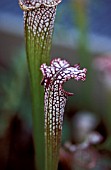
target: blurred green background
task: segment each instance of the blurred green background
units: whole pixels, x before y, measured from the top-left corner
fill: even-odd
[[[110,83],[111,79],[111,24],[111,0],[63,0],[61,4],[58,7],[54,31],[53,42],[51,56],[53,58],[59,57],[68,60],[73,65],[80,62],[81,67],[86,67],[88,70],[86,82],[78,82],[71,80],[64,85],[65,90],[75,93],[73,97],[69,97],[66,106],[62,142],[62,148],[60,154],[60,162],[59,169],[83,169],[101,169],[111,170],[111,165],[110,161],[111,155],[111,97],[111,87]],[[0,169],[3,170],[34,169],[34,152],[32,134],[31,101],[30,96],[30,86],[26,60],[24,36],[22,11],[20,9],[17,0],[1,0],[0,3]],[[82,158],[82,154],[85,155],[84,150],[80,146],[81,156],[77,155],[79,150],[70,152],[75,156],[69,158],[70,154],[67,151],[64,144],[69,140],[71,146],[81,144],[85,142],[88,135],[93,132],[95,132],[101,135],[103,140],[98,145],[96,142],[96,146],[92,144],[88,145],[86,152],[90,155],[93,153],[91,158],[88,157],[91,163],[94,162],[94,166],[91,167],[85,158]],[[73,161],[66,162],[65,158],[65,157]],[[81,159],[78,162],[77,158],[80,156]],[[101,63],[98,59],[102,59]],[[96,160],[93,159],[97,156]],[[77,163],[74,165],[74,161]]]

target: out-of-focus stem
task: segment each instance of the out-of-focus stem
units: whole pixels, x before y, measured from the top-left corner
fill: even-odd
[[[82,63],[85,63],[86,66],[85,58],[87,58],[88,61],[88,56],[91,57],[88,54],[88,48],[87,33],[88,29],[87,16],[86,9],[87,11],[87,0],[75,0],[73,3],[74,8],[75,12],[75,15],[76,25],[79,32],[79,43],[78,45],[79,51],[78,51],[80,55]]]
[[[106,93],[107,97],[106,95],[106,111],[105,112],[107,113],[104,114],[104,118],[107,130],[108,136],[111,136],[111,89],[108,89],[107,87]]]
[[[86,0],[76,0],[74,1],[72,0],[73,8],[74,6],[75,16],[75,20],[77,28],[79,32],[78,50],[77,52],[80,58],[80,63],[85,66],[88,70],[88,74],[87,77],[88,75],[87,83],[82,86],[81,95],[81,101],[83,101],[82,98],[84,96],[85,96],[84,101],[84,105],[86,108],[90,107],[91,103],[92,103],[91,100],[92,97],[91,96],[92,87],[91,76],[92,78],[91,73],[91,54],[89,53],[88,46],[88,22],[87,11],[88,1]],[[81,105],[83,103],[80,103],[80,104]]]

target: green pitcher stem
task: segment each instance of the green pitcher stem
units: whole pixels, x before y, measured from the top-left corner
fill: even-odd
[[[50,57],[50,46],[48,46],[47,51],[42,49],[41,47],[37,46],[36,41],[37,41],[37,37],[35,36],[34,38],[33,32],[29,32],[27,27],[25,28],[26,42],[26,47],[28,64],[30,76],[31,84],[32,103],[32,112],[33,130],[34,142],[35,152],[35,156],[36,166],[39,167],[40,170],[44,170],[44,164],[45,160],[44,155],[45,155],[44,138],[44,99],[44,91],[40,84],[42,79],[42,75],[40,71],[40,67],[41,63],[45,62],[49,63]]]
[[[41,87],[42,74],[40,70],[40,67],[42,63],[49,63],[50,59],[50,53],[52,38],[53,29],[54,25],[56,11],[56,7],[61,1],[62,0],[45,1],[37,0],[39,1],[33,0],[28,1],[26,0],[19,0],[19,4],[20,6],[24,11],[24,22],[25,32],[26,46],[27,58],[30,76],[32,100],[32,113],[33,129],[33,133],[35,152],[35,156],[36,168],[39,170],[44,170],[45,159],[44,128],[44,90],[42,86]]]
[[[28,30],[27,26],[25,27],[26,45],[27,57],[30,75],[31,84],[32,102],[32,111],[33,129],[34,142],[35,150],[35,158],[36,166],[39,167],[40,170],[44,170],[45,155],[44,136],[44,95],[44,90],[41,86],[42,75],[40,71],[40,67],[43,62],[49,63],[50,57],[51,41],[51,37],[47,37],[50,39],[47,39],[47,38],[43,40],[42,37],[40,37],[34,36],[33,32]],[[37,41],[42,42],[39,44],[37,44]]]

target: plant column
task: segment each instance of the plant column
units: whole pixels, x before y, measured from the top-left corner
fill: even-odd
[[[39,170],[43,170],[44,168],[44,154],[45,156],[44,147],[44,103],[43,105],[44,97],[44,91],[40,84],[42,78],[42,74],[40,70],[40,67],[42,63],[49,63],[50,59],[50,53],[52,37],[53,30],[56,11],[56,9],[57,5],[62,1],[60,0],[19,0],[19,4],[20,6],[24,11],[24,26],[25,30],[26,48],[27,57],[30,76],[31,83],[32,103],[32,110],[33,130],[34,139],[35,153],[35,160]]]
[[[64,111],[66,103],[67,97],[74,94],[65,91],[62,87],[64,83],[70,79],[80,80],[84,81],[86,79],[86,75],[87,69],[85,68],[81,70],[79,65],[70,66],[70,65],[66,60],[62,60],[60,58],[52,60],[50,66],[45,65],[47,64],[42,64],[41,66],[41,70],[43,74],[42,86],[43,85],[44,85],[45,97],[44,95],[45,113],[45,135],[46,155],[46,165],[45,169],[48,170],[57,170],[59,158],[59,151],[61,143],[62,130],[63,120]]]

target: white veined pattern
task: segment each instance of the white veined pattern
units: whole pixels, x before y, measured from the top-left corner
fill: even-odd
[[[22,10],[27,11],[32,10],[41,6],[42,5],[46,6],[47,7],[53,7],[58,5],[62,0],[19,0],[19,4],[22,9]]]
[[[45,128],[47,128],[47,123],[48,125],[50,124],[50,133],[52,133],[54,136],[56,133],[56,127],[60,129],[58,130],[62,130],[63,117],[66,100],[68,95],[72,95],[72,93],[66,92],[62,87],[63,83],[67,81],[72,78],[78,81],[79,80],[85,80],[86,76],[87,69],[85,68],[81,70],[79,65],[70,66],[70,65],[66,60],[62,60],[59,58],[51,61],[51,66],[47,66],[46,64],[42,64],[40,68],[43,74],[43,77],[42,84],[44,84],[45,92],[44,103],[45,101],[45,117],[47,118],[47,122],[45,119]],[[51,116],[51,120],[50,118]]]
[[[36,41],[37,45],[44,49],[46,49],[47,44],[49,44],[50,47],[51,41],[51,39],[53,31],[54,24],[56,12],[57,5],[62,1],[60,0],[19,0],[19,4],[22,9],[24,12],[24,24],[25,30],[28,29],[29,35],[31,31],[33,34],[32,39],[34,35],[35,38],[36,36]]]
[[[66,60],[62,60],[59,58],[57,59],[52,60],[50,66],[45,65],[47,64],[42,64],[40,68],[43,74],[43,78],[41,82],[42,85],[44,85],[44,101],[45,109],[44,107],[45,115],[45,137],[46,155],[47,153],[46,160],[47,158],[46,162],[48,162],[47,167],[48,170],[50,164],[52,169],[54,164],[55,164],[57,169],[58,160],[59,156],[59,151],[61,142],[62,130],[63,121],[64,111],[66,103],[67,97],[70,95],[72,95],[72,93],[66,92],[62,87],[63,83],[72,78],[76,79],[77,80],[85,80],[86,76],[87,69],[82,69],[81,71],[79,65],[70,66],[70,65]],[[50,158],[55,158],[51,161],[50,163]]]

